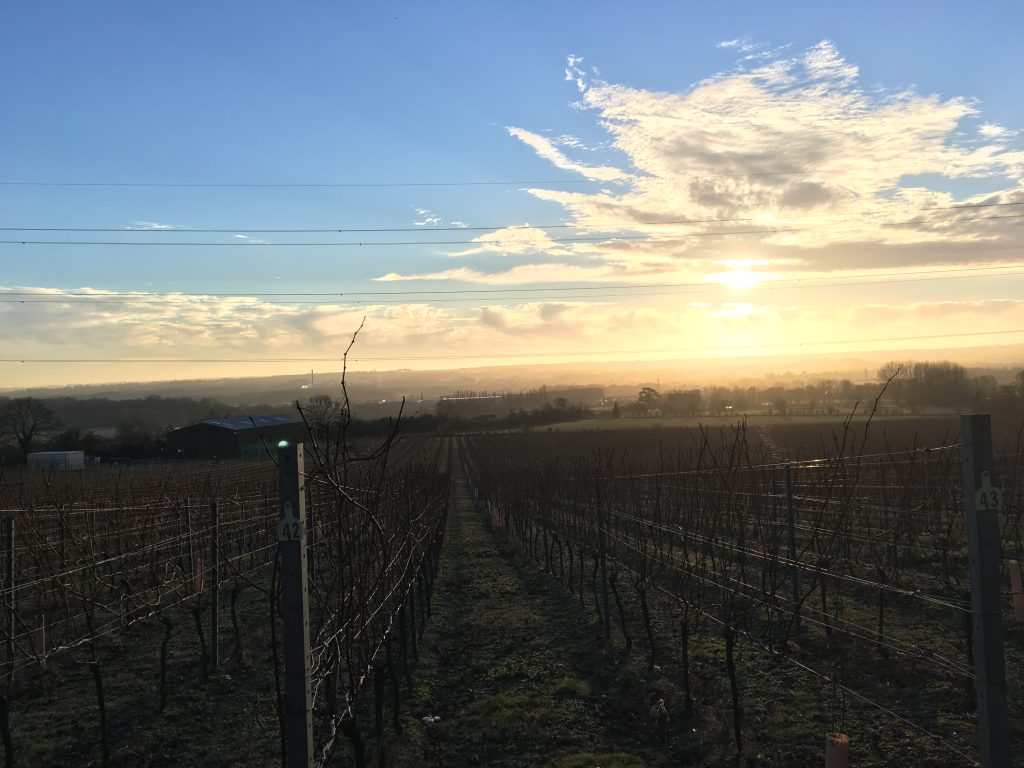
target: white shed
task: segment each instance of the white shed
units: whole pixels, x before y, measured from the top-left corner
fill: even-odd
[[[66,470],[83,469],[85,462],[84,451],[51,451],[49,452],[34,452],[27,455],[28,468],[58,470]]]

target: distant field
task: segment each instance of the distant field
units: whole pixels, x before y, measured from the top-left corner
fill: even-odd
[[[727,416],[674,417],[652,417],[634,418],[626,417],[615,419],[605,417],[566,422],[534,427],[534,431],[558,430],[567,431],[592,430],[607,430],[709,426],[713,427],[732,426],[745,419],[748,426],[775,425],[841,425],[848,414],[828,416],[821,415],[807,416],[785,416],[754,414],[748,415],[739,414]],[[912,415],[875,416],[876,423],[901,421],[928,420],[951,420],[956,417],[946,416],[923,417]],[[858,411],[855,420],[863,421],[868,413]]]
[[[701,426],[715,431],[745,422],[748,431],[776,450],[787,449],[792,458],[806,458],[810,452],[819,455],[834,453],[837,441],[841,441],[846,415],[824,416],[771,416],[758,414],[746,416],[659,417],[643,418],[598,418],[534,427],[530,431],[539,433],[560,432],[587,432],[644,433],[650,430],[664,437],[665,433],[694,430]],[[852,422],[846,450],[856,452],[862,441],[866,442],[865,450],[872,452],[942,446],[957,442],[959,433],[959,415],[922,416],[918,415],[874,416],[866,436],[863,431],[869,411],[857,412]],[[997,451],[1012,451],[1018,446],[1020,433],[1024,427],[1024,412],[993,413],[993,435]]]

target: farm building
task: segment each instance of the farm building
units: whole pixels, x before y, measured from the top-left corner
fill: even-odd
[[[47,452],[32,452],[27,455],[27,462],[29,469],[67,470],[82,469],[85,463],[84,451],[49,451]]]
[[[183,459],[207,459],[258,458],[267,456],[267,448],[273,451],[279,441],[304,441],[307,437],[306,428],[300,419],[276,416],[256,416],[210,420],[172,430],[167,435],[168,453],[171,457]]]

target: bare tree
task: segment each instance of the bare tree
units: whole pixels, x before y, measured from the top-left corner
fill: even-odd
[[[0,409],[0,438],[15,442],[21,451],[27,456],[31,450],[36,439],[42,433],[50,430],[57,426],[57,420],[51,409],[42,402],[31,397],[13,399]]]
[[[324,394],[318,394],[312,396],[304,409],[311,427],[317,431],[318,436],[327,436],[331,425],[337,422],[341,409],[341,404],[334,401],[330,395]]]

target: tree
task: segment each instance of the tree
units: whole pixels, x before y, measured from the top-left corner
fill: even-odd
[[[777,415],[781,417],[786,417],[788,414],[788,403],[785,397],[780,394],[773,398],[772,405]]]
[[[662,409],[666,414],[674,416],[698,416],[702,408],[703,402],[700,390],[694,389],[692,390],[674,390],[663,396],[663,404]]]
[[[613,404],[611,412],[611,416],[614,420],[621,417],[621,410],[617,399]]]
[[[730,402],[729,391],[722,387],[713,387],[709,392],[707,399],[707,406],[710,413],[714,415],[720,415],[724,414]]]
[[[958,407],[970,403],[971,395],[965,367],[948,361],[922,362],[913,364],[912,377],[909,383],[911,387],[912,406],[931,406]]]
[[[890,361],[880,367],[877,373],[877,380],[879,384],[888,385],[886,392],[898,405],[903,404],[907,394],[907,384],[913,368],[913,362],[905,361]]]
[[[999,390],[999,383],[995,376],[989,375],[980,375],[969,380],[969,384],[971,388],[975,405],[980,407],[983,403],[992,401],[997,398]]]
[[[0,409],[0,437],[8,441],[13,440],[26,457],[31,451],[34,441],[43,433],[53,429],[57,424],[57,420],[51,409],[42,402],[31,397],[13,399]]]
[[[330,438],[332,426],[338,423],[342,411],[341,404],[334,401],[330,395],[324,394],[318,394],[311,397],[304,409],[310,429],[318,439]]]
[[[638,402],[645,406],[650,407],[660,398],[659,393],[653,388],[648,386],[641,389],[638,396]]]

